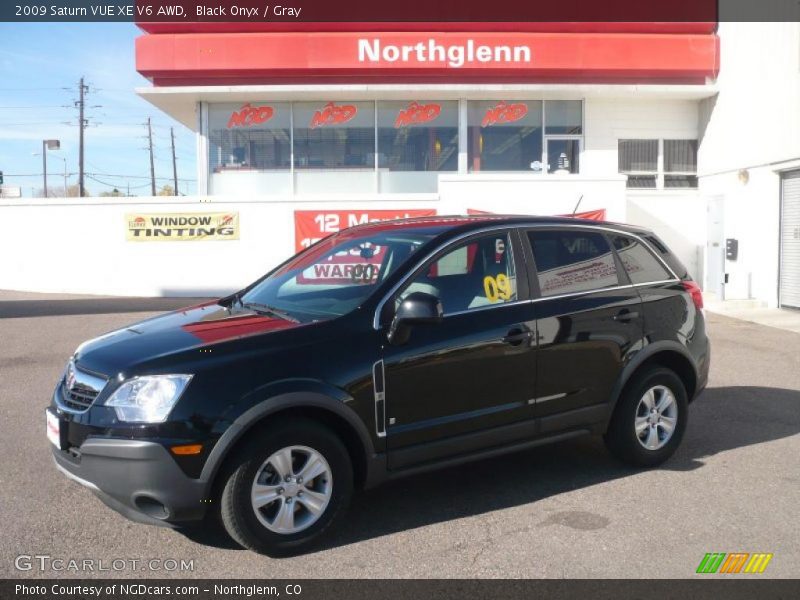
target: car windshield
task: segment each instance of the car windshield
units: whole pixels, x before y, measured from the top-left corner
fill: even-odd
[[[385,279],[436,234],[432,231],[423,229],[380,227],[376,226],[338,233],[325,239],[306,250],[244,294],[240,299],[242,305],[251,309],[302,322],[325,320],[344,315],[362,304]]]

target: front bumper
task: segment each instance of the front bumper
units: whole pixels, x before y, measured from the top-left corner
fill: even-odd
[[[53,447],[52,451],[57,468],[70,478],[89,488],[108,506],[132,520],[144,523],[165,526],[176,526],[182,522],[202,519],[208,506],[205,482],[188,477],[171,457],[165,447],[157,443],[139,440],[108,438],[87,438],[76,453],[70,453]]]

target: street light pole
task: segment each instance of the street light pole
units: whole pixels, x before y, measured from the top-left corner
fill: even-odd
[[[47,149],[54,150],[60,150],[60,140],[52,139],[47,139],[42,141],[43,174],[44,196],[45,198],[49,197],[47,182]],[[65,161],[65,181],[66,179],[66,159],[61,158]]]
[[[43,175],[44,197],[46,198],[48,197],[47,176],[47,163],[46,156],[47,140],[43,140],[42,143],[43,168]]]

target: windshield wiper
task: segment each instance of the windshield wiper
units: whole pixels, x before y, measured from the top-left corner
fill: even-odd
[[[264,314],[275,316],[284,320],[299,324],[301,322],[287,312],[268,305],[267,304],[252,302],[243,302],[239,299],[240,306],[243,308],[252,310]]]

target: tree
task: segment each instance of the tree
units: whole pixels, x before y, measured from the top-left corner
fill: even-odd
[[[79,197],[79,186],[76,184],[67,186],[66,193],[63,186],[48,186],[49,197],[57,198],[72,197]],[[44,197],[44,192],[43,188],[39,188],[33,191],[34,197]],[[91,194],[87,188],[84,195],[91,196]]]
[[[172,186],[168,184],[166,184],[158,191],[157,195],[160,196],[174,196],[174,190]]]
[[[120,197],[125,195],[116,188],[112,188],[114,189],[110,191],[105,191],[100,194],[101,197]]]

